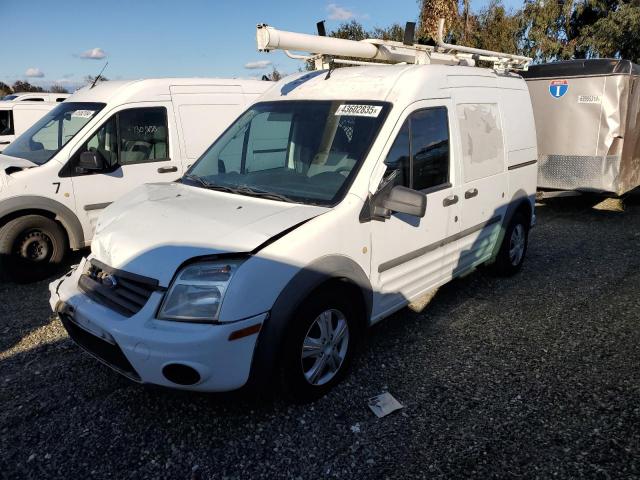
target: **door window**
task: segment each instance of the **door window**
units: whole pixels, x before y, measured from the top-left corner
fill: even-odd
[[[463,159],[464,181],[469,182],[494,175],[504,170],[504,152],[503,137],[498,106],[494,104],[459,104],[457,108],[457,114],[460,127]]]
[[[449,133],[446,107],[436,107],[413,112],[405,121],[387,156],[385,163],[388,168],[388,173],[397,172],[395,183],[417,190],[424,190],[449,183]]]
[[[0,135],[13,135],[14,131],[13,124],[13,119],[12,110],[0,110]]]
[[[112,171],[120,166],[168,160],[168,150],[167,112],[164,107],[154,107],[125,110],[117,113],[104,123],[78,152],[74,158],[79,159],[81,152],[90,151],[98,153],[103,159],[108,171]]]

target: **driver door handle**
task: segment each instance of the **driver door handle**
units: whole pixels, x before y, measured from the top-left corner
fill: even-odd
[[[459,199],[457,195],[451,195],[443,199],[443,206],[446,207],[453,205],[457,203]]]
[[[178,170],[177,166],[173,166],[169,167],[159,167],[157,170],[158,173],[166,173],[177,172]]]
[[[469,199],[474,197],[478,195],[478,189],[476,188],[472,188],[474,189],[467,190],[465,193],[465,199]]]

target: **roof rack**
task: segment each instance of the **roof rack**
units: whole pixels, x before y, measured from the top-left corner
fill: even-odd
[[[267,52],[278,49],[283,50],[290,58],[312,62],[317,70],[330,68],[331,63],[353,65],[422,64],[437,64],[475,66],[475,61],[484,61],[492,63],[495,70],[499,72],[512,71],[526,71],[532,59],[528,57],[505,53],[479,49],[465,46],[448,44],[443,41],[444,19],[439,19],[436,46],[415,44],[412,38],[405,38],[404,42],[369,39],[359,41],[329,37],[322,35],[312,35],[279,30],[266,24],[257,24],[257,50]],[[408,22],[406,31],[413,37],[415,24]],[[302,52],[313,52],[310,56],[293,53],[293,51]],[[324,28],[321,21],[318,25],[318,30],[323,34]],[[364,60],[353,60],[355,58]]]

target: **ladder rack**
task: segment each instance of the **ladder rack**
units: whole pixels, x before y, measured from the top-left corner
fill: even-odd
[[[499,72],[511,71],[526,71],[532,59],[528,57],[505,53],[479,49],[465,46],[448,44],[443,41],[444,19],[440,19],[437,37],[435,46],[415,44],[412,40],[407,43],[374,39],[367,39],[359,41],[285,31],[277,29],[266,24],[257,25],[256,37],[258,50],[266,52],[278,49],[284,51],[290,58],[313,62],[316,70],[330,68],[331,63],[355,65],[388,64],[438,64],[474,66],[476,61],[484,61],[492,63],[495,70]],[[311,55],[302,55],[291,52],[311,52]]]

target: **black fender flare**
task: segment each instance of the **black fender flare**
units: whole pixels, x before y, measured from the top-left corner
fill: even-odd
[[[348,257],[337,255],[333,255],[320,258],[302,269],[290,280],[280,293],[261,328],[254,351],[249,378],[246,385],[246,389],[259,390],[269,384],[273,378],[281,346],[287,326],[301,303],[316,289],[331,280],[345,280],[358,287],[361,292],[365,311],[365,323],[368,325],[372,310],[373,302],[373,291],[369,279],[361,267],[354,261]]]
[[[76,250],[85,246],[84,234],[81,223],[74,212],[61,203],[46,197],[32,196],[19,196],[0,201],[0,223],[7,217],[19,212],[36,210],[49,212],[54,215],[56,220],[60,222],[66,231],[69,239],[69,244],[72,249]]]

